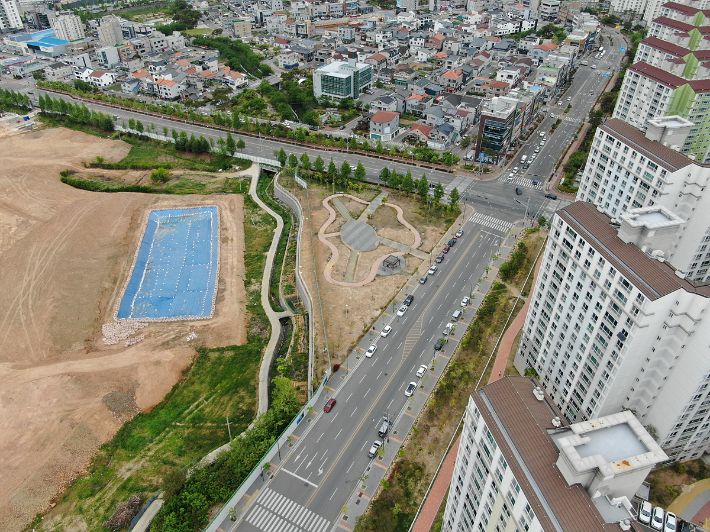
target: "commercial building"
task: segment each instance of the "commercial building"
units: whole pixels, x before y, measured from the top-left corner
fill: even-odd
[[[18,4],[15,0],[0,0],[0,31],[2,32],[14,30],[23,28],[22,18],[21,20]]]
[[[476,160],[482,155],[487,162],[495,162],[504,155],[514,139],[513,135],[515,127],[516,112],[518,103],[516,99],[505,97],[494,97],[489,100],[484,101],[481,106],[481,115],[475,151]]]
[[[628,530],[632,517],[630,500],[654,465],[667,459],[666,455],[630,411],[617,413],[590,421],[567,425],[549,397],[531,379],[523,377],[506,377],[477,390],[469,399],[441,531],[522,531],[609,532],[613,530]]]
[[[233,22],[233,30],[236,38],[240,39],[244,41],[251,40],[252,36],[251,25],[251,21],[246,19],[238,19]]]
[[[357,51],[348,51],[348,62],[336,61],[318,68],[314,73],[313,80],[315,97],[318,98],[324,95],[339,99],[350,97],[356,98],[365,90],[372,86],[372,65],[357,62]]]

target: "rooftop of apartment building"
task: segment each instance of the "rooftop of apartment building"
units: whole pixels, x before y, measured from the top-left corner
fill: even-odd
[[[619,236],[619,223],[612,223],[612,218],[602,212],[593,204],[584,202],[575,202],[558,211],[557,215],[569,225],[585,240],[591,243],[598,252],[650,300],[655,300],[679,290],[698,294],[704,297],[710,297],[710,285],[695,283],[678,276],[675,269],[667,262],[662,262],[651,257],[633,243],[622,240]],[[659,206],[642,214],[657,212],[666,216],[666,221],[652,215],[638,221],[651,224],[671,221],[672,214]],[[634,209],[621,216],[634,217]]]
[[[506,377],[486,386],[471,395],[544,530],[563,530],[567,532],[619,532],[618,522],[629,517],[628,511],[603,496],[593,499],[578,480],[569,481],[569,474],[593,474],[597,470],[613,484],[613,475],[635,469],[650,469],[650,465],[668,458],[630,411],[572,425],[565,425],[561,413],[534,380],[524,377]]]

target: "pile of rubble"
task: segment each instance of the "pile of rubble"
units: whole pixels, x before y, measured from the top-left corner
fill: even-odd
[[[102,326],[103,342],[107,345],[114,345],[124,340],[126,340],[139,330],[147,326],[147,324],[136,320],[117,320],[116,322],[103,324]]]
[[[125,347],[128,347],[133,345],[145,339],[145,335],[143,334],[132,338],[129,338],[125,343]]]

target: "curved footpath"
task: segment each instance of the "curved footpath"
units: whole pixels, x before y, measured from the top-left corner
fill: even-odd
[[[271,308],[269,299],[271,275],[279,242],[284,226],[283,219],[263,202],[257,195],[257,188],[260,172],[260,165],[256,163],[251,166],[251,181],[249,191],[251,198],[266,212],[276,220],[277,224],[269,251],[267,252],[261,288],[261,304],[269,320],[271,327],[271,335],[263,356],[259,371],[258,410],[259,415],[268,411],[269,399],[270,370],[281,330],[280,319],[284,317],[289,317],[293,315],[290,311],[276,312]]]

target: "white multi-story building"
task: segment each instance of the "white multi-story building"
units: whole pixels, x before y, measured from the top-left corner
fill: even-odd
[[[566,425],[550,400],[531,378],[508,377],[483,387],[472,394],[468,404],[442,526],[442,532],[523,530],[528,532],[561,531],[609,532],[613,530],[627,530],[632,517],[630,500],[654,465],[667,459],[666,455],[630,411],[620,412],[589,422]]]
[[[637,13],[641,15],[645,12],[646,4],[646,0],[611,0],[610,6],[613,13],[625,13],[632,12]]]
[[[0,31],[8,31],[23,28],[22,18],[21,20],[18,4],[15,0],[0,0]]]
[[[357,62],[357,51],[348,51],[348,62],[336,61],[318,68],[314,73],[313,80],[315,97],[319,98],[324,95],[339,99],[351,97],[356,98],[365,90],[371,87],[372,81],[372,65]]]
[[[673,460],[697,459],[710,445],[710,359],[707,355],[710,330],[703,321],[710,306],[710,286],[690,281],[664,258],[673,255],[675,242],[685,233],[685,220],[668,209],[657,205],[628,211],[613,219],[590,203],[576,202],[558,211],[553,219],[542,265],[531,299],[515,363],[521,373],[532,367],[555,403],[570,422],[593,418],[626,409],[634,411],[643,425],[654,427],[658,442]],[[702,238],[710,241],[709,228]]]
[[[57,38],[69,41],[74,41],[82,39],[85,37],[84,26],[79,16],[71,14],[62,15],[49,17],[50,26],[54,29]]]

